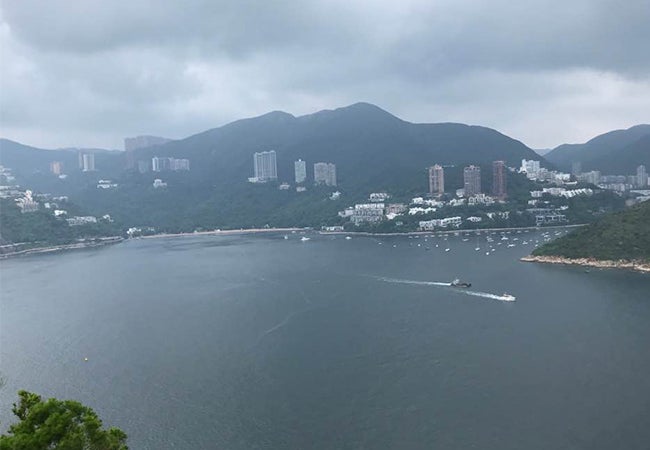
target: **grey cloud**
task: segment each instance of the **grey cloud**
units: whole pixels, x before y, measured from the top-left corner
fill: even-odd
[[[177,1],[24,0],[3,2],[0,10],[2,57],[0,68],[1,133],[31,142],[29,136],[56,136],[57,145],[118,145],[124,135],[146,132],[179,137],[235,119],[281,108],[298,115],[362,100],[373,102],[413,121],[457,120],[493,126],[534,146],[551,146],[566,140],[578,140],[608,129],[607,119],[618,127],[649,120],[642,103],[650,98],[650,58],[644,57],[650,37],[650,11],[645,0],[615,3],[611,0],[540,1],[420,0],[398,2],[356,1]]]
[[[645,0],[617,1],[612,0],[528,1],[405,2],[402,8],[388,7],[383,3],[303,2],[225,1],[191,0],[176,3],[139,0],[112,2],[97,0],[24,1],[4,3],[3,12],[15,35],[36,48],[47,51],[88,53],[105,51],[128,46],[174,48],[188,57],[193,51],[205,55],[223,54],[239,58],[250,53],[278,49],[289,51],[304,49],[322,54],[353,56],[359,46],[386,58],[393,68],[407,67],[413,73],[428,77],[468,67],[521,68],[593,67],[604,70],[631,71],[650,68],[650,58],[641,57],[650,37],[650,10]]]

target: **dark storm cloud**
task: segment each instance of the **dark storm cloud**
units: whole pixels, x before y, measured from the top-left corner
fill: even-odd
[[[565,140],[579,140],[609,129],[648,120],[647,103],[650,98],[650,58],[644,57],[650,37],[650,11],[645,0],[623,2],[603,1],[412,1],[396,2],[356,1],[281,2],[255,1],[224,2],[202,0],[167,2],[148,0],[117,1],[23,1],[2,3],[0,35],[3,53],[0,83],[3,106],[2,133],[29,141],[31,135],[63,145],[118,145],[122,135],[148,132],[179,137],[241,117],[280,108],[299,114],[362,100],[374,102],[410,120],[425,121],[453,120],[491,125],[532,145],[553,145]]]

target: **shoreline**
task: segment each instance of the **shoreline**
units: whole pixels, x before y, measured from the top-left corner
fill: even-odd
[[[78,242],[70,244],[62,244],[39,247],[35,247],[8,253],[0,254],[0,260],[15,257],[31,255],[53,253],[80,249],[100,247],[119,243],[125,240],[121,237],[108,237],[106,238],[99,238],[97,240],[86,242]]]
[[[364,236],[400,236],[421,235],[442,234],[488,232],[511,231],[526,230],[531,231],[536,231],[556,229],[575,228],[584,226],[587,224],[575,224],[571,225],[565,225],[541,227],[519,227],[497,228],[469,229],[441,230],[422,231],[402,232],[376,233],[364,231],[319,231],[320,234],[342,235],[346,234]]]
[[[253,234],[279,232],[287,232],[310,231],[309,229],[303,228],[292,227],[290,228],[263,228],[245,229],[223,230],[216,230],[196,232],[167,233],[163,233],[137,237],[136,239],[150,239],[159,238],[182,237],[194,236],[217,235],[217,236],[224,235]]]
[[[571,265],[584,267],[605,268],[621,269],[630,270],[643,273],[650,273],[650,263],[646,262],[626,260],[600,260],[593,258],[568,258],[557,256],[537,256],[529,255],[521,258],[520,261],[550,264]]]

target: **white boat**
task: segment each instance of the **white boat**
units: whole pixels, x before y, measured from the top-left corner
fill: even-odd
[[[516,297],[512,295],[505,293],[501,296],[501,300],[506,301],[507,301],[511,302],[516,300]]]
[[[304,242],[309,241],[311,238],[303,236],[302,238],[301,236],[301,241]]]
[[[345,238],[346,240],[350,240],[353,238],[349,236],[346,236]]]
[[[450,248],[446,248],[445,251],[445,252],[449,252],[450,250]]]
[[[288,240],[289,239],[288,235],[284,235],[283,238],[284,240]]]

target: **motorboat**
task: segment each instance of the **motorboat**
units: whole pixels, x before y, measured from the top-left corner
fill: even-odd
[[[471,283],[465,282],[461,282],[460,279],[454,279],[450,284],[450,286],[455,287],[463,288],[467,288],[471,287]]]

